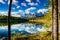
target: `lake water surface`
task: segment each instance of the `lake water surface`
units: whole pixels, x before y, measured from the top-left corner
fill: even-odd
[[[15,34],[26,35],[32,34],[36,34],[47,31],[47,28],[39,24],[36,24],[32,23],[34,24],[30,23],[19,23],[21,24],[17,24],[11,25],[11,35],[14,36]],[[8,26],[0,26],[0,38],[2,38],[2,39],[6,37],[8,37]]]

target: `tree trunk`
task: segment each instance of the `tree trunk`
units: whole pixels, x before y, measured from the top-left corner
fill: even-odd
[[[53,0],[53,14],[52,12],[53,16],[53,22],[52,20],[53,24],[53,40],[58,40],[58,9],[57,5],[58,7],[57,3],[58,5],[57,0]]]
[[[10,22],[10,18],[11,10],[12,4],[12,0],[8,0],[10,1],[9,7],[8,16],[8,39],[11,40],[11,32],[10,27],[11,29]]]

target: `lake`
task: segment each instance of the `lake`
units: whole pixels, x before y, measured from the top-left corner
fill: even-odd
[[[19,24],[15,24],[11,25],[11,36],[14,36],[19,34],[20,35],[29,35],[34,34],[38,34],[42,32],[46,32],[48,28],[43,26],[43,25],[38,24],[34,23],[36,24],[32,23],[21,23]],[[0,39],[3,39],[8,37],[8,26],[0,26]]]

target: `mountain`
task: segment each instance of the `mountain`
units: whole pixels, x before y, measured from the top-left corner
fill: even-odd
[[[36,13],[32,14],[32,13],[27,14],[25,13],[26,14],[19,16],[22,18],[29,18],[36,17],[40,17],[46,15],[46,12],[39,12],[41,13]]]

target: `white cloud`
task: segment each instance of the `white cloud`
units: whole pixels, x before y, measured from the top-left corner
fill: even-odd
[[[17,4],[19,2],[17,0],[13,0],[12,4]]]
[[[12,0],[12,4],[16,5],[17,6],[18,1],[16,0]],[[10,0],[8,2],[9,5],[10,1]]]
[[[36,9],[35,7],[31,7],[27,9],[23,11],[24,10],[19,10],[19,13],[23,15],[28,14],[31,12],[29,11]]]
[[[28,14],[31,12],[26,10],[25,9],[25,13]]]
[[[16,0],[12,0],[12,4],[16,6],[16,8],[20,8],[20,6],[18,6],[18,1]],[[8,2],[8,6],[10,2],[10,0]]]
[[[31,13],[31,10],[35,10],[37,8],[33,7],[31,7],[25,10],[19,10],[19,14],[22,16],[25,16],[23,15],[27,14]]]
[[[15,8],[11,8],[14,10],[15,10]]]
[[[18,15],[18,12],[11,12],[11,16],[17,17],[21,17],[21,15]]]
[[[26,6],[26,3],[21,3],[22,6]]]
[[[39,4],[37,3],[31,2],[29,3],[28,4],[28,5],[33,6],[37,6]]]
[[[25,10],[26,15],[27,14],[31,13],[30,12],[30,10],[32,10],[37,9],[35,7],[31,7]]]
[[[35,7],[31,7],[29,8],[25,10],[33,10],[37,8]]]
[[[19,12],[24,12],[21,10],[19,10]]]
[[[20,6],[15,7],[18,8],[20,8]]]
[[[8,0],[8,4],[10,4],[10,0]]]
[[[17,11],[21,14],[24,14],[24,11],[22,10]]]
[[[2,0],[0,0],[0,3],[4,4],[6,3]]]
[[[19,11],[19,15],[24,16],[25,14],[24,10],[19,10],[18,13]]]
[[[4,11],[1,12],[0,10],[0,15],[2,16],[6,15],[4,16],[8,16],[8,12],[2,12]]]
[[[31,0],[26,0],[26,2],[31,2]]]
[[[11,12],[11,16],[17,17],[21,17],[21,15],[18,15],[18,12]],[[0,15],[2,16],[6,15],[4,16],[8,16],[8,12],[2,12],[4,11],[0,12]]]
[[[36,12],[38,13],[42,12],[43,13],[47,11],[49,9],[40,9]]]

